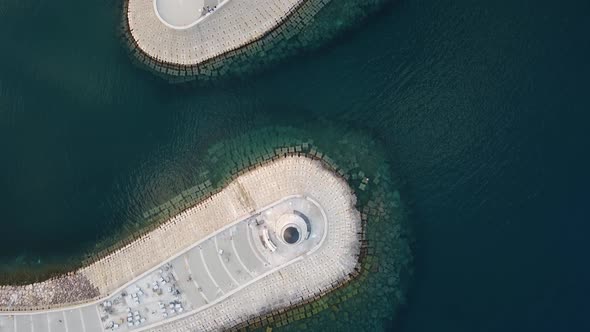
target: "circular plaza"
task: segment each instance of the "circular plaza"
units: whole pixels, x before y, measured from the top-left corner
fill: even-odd
[[[269,0],[245,1],[229,0],[126,0],[124,26],[131,46],[142,54],[156,63],[183,66],[194,66],[249,44],[257,40],[277,27],[304,1],[300,0],[285,0],[281,1]]]
[[[154,11],[159,20],[165,25],[170,28],[180,30],[189,28],[197,24],[198,22],[208,10],[205,6],[205,0],[153,0]]]

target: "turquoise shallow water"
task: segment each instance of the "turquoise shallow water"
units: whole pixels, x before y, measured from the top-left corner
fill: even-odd
[[[588,4],[577,0],[558,5],[550,1],[475,3],[468,1],[403,0],[389,5],[317,51],[293,57],[245,79],[201,87],[171,86],[132,66],[116,36],[118,4],[112,1],[76,2],[10,1],[0,3],[0,37],[3,41],[0,66],[0,199],[2,234],[0,262],[3,271],[63,263],[92,247],[109,230],[139,219],[146,203],[163,202],[183,190],[210,144],[254,129],[296,119],[312,121],[317,117],[344,122],[370,133],[382,141],[395,174],[404,180],[403,196],[410,209],[415,232],[415,271],[406,306],[395,320],[382,322],[384,327],[404,331],[523,331],[588,330],[588,265],[584,264],[588,247],[583,235],[588,233],[587,192],[589,182],[588,88],[590,45],[588,38]]]

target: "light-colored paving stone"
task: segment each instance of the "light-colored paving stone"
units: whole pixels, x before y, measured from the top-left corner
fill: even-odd
[[[16,319],[15,330],[18,332],[32,332],[33,330],[33,315],[24,315],[22,316],[18,315],[14,318]]]
[[[15,331],[15,317],[13,316],[4,315],[0,315],[0,331],[13,332]]]
[[[219,2],[216,10],[200,19],[198,23],[187,29],[178,30],[168,26],[159,19],[154,8],[154,0],[128,0],[127,19],[129,31],[141,50],[152,57],[164,62],[185,65],[197,64],[247,44],[257,39],[278,25],[293,10],[304,0],[228,0]]]
[[[86,332],[98,332],[103,331],[103,324],[99,316],[99,313],[95,305],[87,305],[89,306],[84,306],[80,308],[81,311],[82,321]]]
[[[50,312],[47,316],[49,331],[54,332],[64,332],[68,331],[67,327],[64,320],[64,312],[62,311],[57,311],[55,312]]]
[[[63,311],[65,318],[64,317],[69,332],[77,331],[81,331],[84,332],[85,330],[84,325],[83,327],[82,317],[80,309],[71,309],[67,310],[63,310]]]

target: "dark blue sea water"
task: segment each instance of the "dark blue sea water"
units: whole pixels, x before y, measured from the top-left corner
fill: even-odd
[[[586,1],[534,1],[400,0],[389,5],[318,51],[292,58],[248,78],[200,88],[171,86],[132,66],[115,34],[119,18],[117,2],[87,1],[4,0],[0,5],[0,172],[0,264],[3,272],[66,262],[87,250],[109,230],[139,218],[147,202],[162,202],[182,190],[187,174],[210,144],[285,117],[312,119],[317,116],[349,122],[378,136],[386,146],[396,174],[406,182],[401,194],[410,209],[415,236],[415,272],[404,309],[385,326],[397,331],[590,331],[590,267],[588,260],[590,161],[590,3]]]

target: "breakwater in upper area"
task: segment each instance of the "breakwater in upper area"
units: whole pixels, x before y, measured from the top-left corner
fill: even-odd
[[[364,19],[389,1],[387,0],[371,0],[367,1],[351,0],[334,1],[328,0],[299,0],[285,1],[282,7],[278,6],[272,1],[267,4],[248,5],[229,2],[220,9],[209,14],[211,17],[185,30],[175,30],[165,25],[156,18],[152,6],[136,5],[137,0],[126,0],[123,5],[121,28],[122,38],[132,60],[141,67],[173,83],[197,81],[209,81],[230,76],[238,76],[249,73],[276,63],[282,59],[300,52],[315,49]],[[257,14],[248,19],[245,13],[263,11],[265,15]],[[281,7],[270,11],[266,8]]]

